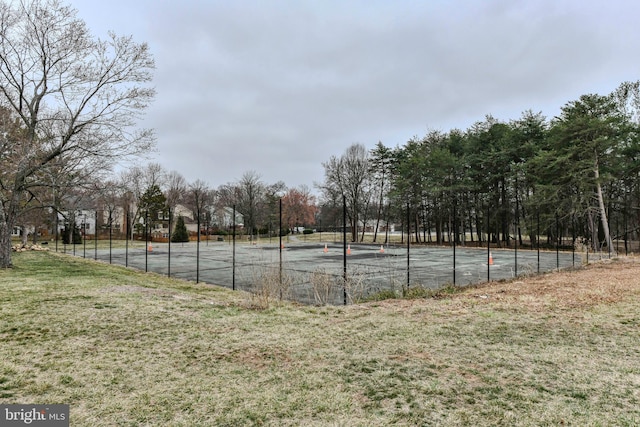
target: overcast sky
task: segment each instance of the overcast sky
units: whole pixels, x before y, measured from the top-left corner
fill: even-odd
[[[209,0],[70,0],[97,37],[105,38],[108,30],[148,43],[156,61],[154,85],[158,95],[142,126],[156,129],[158,151],[152,160],[182,174],[190,182],[200,179],[214,187],[238,180],[246,171],[256,171],[267,185],[282,180],[287,186],[312,185],[325,179],[322,163],[334,155],[340,156],[353,142],[371,148],[379,141],[392,148],[415,136],[424,136],[428,130],[466,129],[489,114],[503,121],[520,118],[522,112],[529,109],[553,118],[564,104],[586,93],[608,94],[624,81],[640,79],[640,2],[624,0],[521,0],[427,0],[419,1],[397,0],[338,1],[328,0],[219,1]]]

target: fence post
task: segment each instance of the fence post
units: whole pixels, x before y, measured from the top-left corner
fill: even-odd
[[[346,220],[347,216],[346,211],[346,198],[343,194],[343,305],[347,306],[347,248],[346,225]]]
[[[232,290],[236,290],[235,280],[236,248],[236,233],[235,235],[236,225],[235,221],[236,217],[236,206],[234,203],[232,214],[233,218],[232,219]]]
[[[453,286],[456,287],[456,254],[457,234],[457,215],[456,202],[454,198],[453,205]]]
[[[58,248],[59,232],[59,220],[58,211],[59,210],[55,209],[56,221],[55,244],[55,249],[56,253],[58,252]]]
[[[129,247],[130,225],[130,214],[129,207],[127,207],[126,217],[125,236],[125,267],[128,267],[128,251]]]
[[[407,289],[409,289],[410,285],[410,230],[410,205],[408,201],[407,203],[407,215],[406,219],[407,237]]]
[[[97,253],[98,235],[98,228],[97,226],[98,212],[99,211],[95,210],[95,231],[94,250],[94,260],[97,260]]]
[[[111,212],[111,208],[109,208],[109,256],[109,262],[111,265],[112,261],[112,225],[113,221]]]
[[[491,211],[490,207],[490,203],[488,203],[487,210],[487,282],[490,282],[490,275],[491,255],[491,241],[490,218]]]
[[[516,213],[516,217],[514,223],[515,242],[514,255],[514,270],[515,276],[517,279],[518,275],[518,250],[519,236],[520,236],[518,228],[519,228],[519,220],[517,212]]]
[[[168,224],[168,265],[167,276],[170,277],[171,275],[171,249],[172,227],[172,211],[170,206],[168,209],[168,217],[169,215]]]
[[[148,224],[149,220],[149,214],[148,209],[145,214],[145,248],[144,247],[145,255],[145,272],[148,272],[148,260],[149,230]]]
[[[540,274],[540,213],[538,209],[537,211],[537,228],[536,232],[537,236],[536,235],[537,249],[537,273]]]
[[[196,255],[196,283],[199,283],[199,264],[200,246],[201,232],[200,228],[201,224],[200,219],[200,209],[198,205],[197,210],[197,234]]]
[[[557,210],[555,215],[556,225],[556,260],[557,270],[559,270],[559,255],[560,235],[560,229],[558,215]]]
[[[572,215],[572,267],[575,268],[575,248],[576,238],[575,221],[575,217],[576,216]]]
[[[628,228],[627,217],[627,210],[626,197],[626,193],[625,196],[625,207],[623,213],[623,218],[624,236],[625,256],[629,255],[628,254],[628,231],[627,226]]]
[[[86,210],[84,214],[83,229],[83,235],[82,233],[83,239],[83,258],[86,258],[86,250],[87,230],[87,219]]]
[[[282,237],[282,198],[280,198],[279,201],[279,284],[280,290],[282,287],[282,254],[283,250]]]

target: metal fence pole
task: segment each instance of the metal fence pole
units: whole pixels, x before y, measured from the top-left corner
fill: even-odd
[[[199,264],[200,248],[201,232],[200,225],[201,227],[200,216],[200,210],[198,207],[197,218],[197,234],[196,255],[196,283],[199,283]]]
[[[84,213],[83,232],[82,237],[83,235],[83,258],[86,258],[86,245],[87,235],[86,237],[87,231],[87,218],[86,213]]]
[[[347,197],[343,196],[343,305],[347,305],[347,248],[346,225],[346,220],[347,216],[346,211],[346,198]]]
[[[56,208],[56,223],[55,242],[55,251],[58,252],[58,248],[59,232],[59,221],[58,212]]]
[[[518,254],[519,232],[518,228],[519,228],[518,218],[517,213],[514,224],[515,231],[514,229],[515,239],[514,258],[514,273],[515,277],[518,277]]]
[[[235,279],[236,249],[236,233],[235,235],[236,225],[235,221],[236,217],[236,204],[233,205],[232,216],[233,216],[232,221],[232,290],[236,289]]]
[[[145,272],[148,272],[148,255],[149,235],[149,229],[148,225],[149,219],[149,214],[148,209],[145,214],[145,246],[144,250],[145,252]]]
[[[168,248],[167,275],[169,278],[171,275],[171,249],[172,227],[172,212],[170,207],[168,210],[169,221],[168,226]]]
[[[558,212],[556,212],[556,270],[560,270],[560,223],[558,220]]]
[[[111,265],[112,261],[112,221],[111,211],[109,214],[109,262]]]
[[[490,282],[490,272],[491,258],[492,260],[491,253],[491,238],[490,221],[490,217],[491,213],[490,202],[487,207],[487,282]]]
[[[576,237],[575,222],[575,218],[572,214],[572,267],[575,268],[575,249]]]
[[[94,260],[97,260],[97,253],[98,235],[98,228],[97,226],[98,212],[99,211],[95,210],[95,231],[94,250]]]
[[[130,212],[128,207],[127,209],[126,216],[125,237],[125,267],[128,267],[128,256],[129,247],[130,225]]]
[[[456,254],[457,234],[457,212],[455,199],[454,198],[453,207],[453,286],[456,287]]]
[[[540,213],[538,209],[537,214],[537,228],[536,232],[537,236],[536,235],[537,249],[537,272],[539,275],[540,271]]]
[[[279,281],[280,289],[282,286],[282,251],[283,253],[282,234],[282,198],[280,198],[279,201]]]
[[[410,224],[410,206],[408,201],[407,204],[407,215],[406,219],[407,237],[407,275],[406,273],[407,279],[407,289],[409,289],[410,285]]]
[[[626,196],[625,198],[625,208],[623,212],[623,218],[624,236],[625,256],[629,255],[628,254],[628,228],[627,217],[626,200]]]

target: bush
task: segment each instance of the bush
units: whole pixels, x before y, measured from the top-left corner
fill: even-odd
[[[303,230],[303,234],[312,234],[315,232],[311,229],[306,229],[306,228]]]
[[[381,301],[391,299],[397,299],[398,297],[397,293],[394,290],[390,289],[384,289],[370,295],[363,299],[367,302],[377,301]]]

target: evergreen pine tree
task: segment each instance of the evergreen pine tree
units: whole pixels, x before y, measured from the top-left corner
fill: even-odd
[[[183,217],[179,216],[176,224],[175,229],[171,237],[171,241],[175,243],[182,242],[189,242],[189,235],[187,230],[185,224]]]

